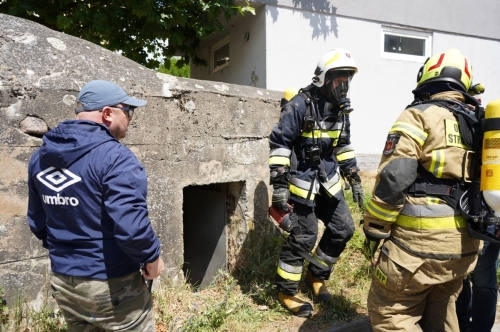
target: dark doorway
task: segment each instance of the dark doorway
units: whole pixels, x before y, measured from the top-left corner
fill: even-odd
[[[183,220],[184,232],[183,236],[184,244],[184,260],[183,269],[184,275],[189,283],[201,289],[206,288],[212,281],[216,275],[219,269],[226,269],[227,261],[227,184],[217,184],[198,186],[188,186],[183,189]]]

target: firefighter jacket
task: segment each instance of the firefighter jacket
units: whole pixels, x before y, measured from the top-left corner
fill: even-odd
[[[274,127],[269,137],[270,145],[270,153],[269,164],[272,170],[277,167],[289,167],[290,171],[288,182],[290,193],[290,200],[310,206],[314,206],[314,199],[321,185],[328,195],[334,196],[342,191],[338,168],[351,168],[356,166],[356,161],[353,149],[350,143],[350,123],[348,115],[339,115],[332,104],[328,102],[322,93],[313,87],[310,91],[311,95],[304,93],[300,93],[293,98],[282,109],[279,123]],[[308,129],[304,130],[307,123],[309,123]],[[319,98],[308,98],[312,95]]]
[[[372,198],[367,207],[364,218],[364,232],[368,238],[389,239],[399,247],[417,256],[438,259],[451,259],[476,254],[481,242],[468,236],[466,221],[461,215],[460,211],[449,205],[440,196],[427,194],[415,195],[407,195],[409,187],[417,180],[417,169],[419,164],[426,170],[445,183],[464,183],[463,179],[468,177],[468,167],[465,163],[467,148],[462,141],[458,122],[452,112],[446,108],[431,103],[410,106],[402,113],[389,131],[378,172]],[[432,95],[430,99],[444,99],[465,102],[462,94],[455,92],[444,92]]]

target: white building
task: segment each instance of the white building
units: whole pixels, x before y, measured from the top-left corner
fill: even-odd
[[[478,0],[473,2],[462,0],[335,0],[250,0],[250,4],[256,8],[256,15],[237,16],[230,21],[226,30],[205,40],[199,54],[210,64],[206,67],[191,67],[192,78],[255,86],[259,88],[282,91],[289,86],[304,87],[310,83],[318,60],[328,50],[338,47],[348,50],[355,59],[359,70],[353,81],[350,97],[355,110],[351,115],[352,129],[352,140],[358,155],[381,154],[388,131],[398,115],[413,99],[412,91],[415,87],[418,70],[430,55],[452,48],[458,48],[472,62],[474,83],[485,83],[486,91],[482,96],[483,105],[500,97],[500,0]]]

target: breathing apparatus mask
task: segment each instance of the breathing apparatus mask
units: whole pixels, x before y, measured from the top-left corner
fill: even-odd
[[[325,83],[322,87],[328,101],[339,108],[340,114],[348,114],[354,110],[350,106],[349,90],[350,82],[352,78],[353,72],[348,70],[331,70],[326,73],[325,78]]]

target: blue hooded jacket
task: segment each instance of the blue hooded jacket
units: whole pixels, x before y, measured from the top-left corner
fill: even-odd
[[[146,198],[147,194],[147,178],[144,168],[133,153],[126,147],[117,141],[106,126],[91,121],[79,120],[71,120],[63,122],[43,136],[43,144],[33,155],[29,163],[29,194],[28,219],[31,230],[49,251],[53,272],[71,276],[101,279],[109,279],[123,276],[139,270],[139,264],[156,261],[160,254],[160,245],[149,220]]]

